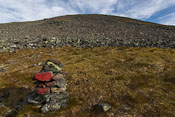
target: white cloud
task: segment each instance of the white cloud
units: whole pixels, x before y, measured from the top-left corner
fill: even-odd
[[[159,19],[159,23],[169,25],[175,25],[175,13],[171,13],[169,14],[168,14],[165,16],[160,17]]]
[[[64,15],[75,14],[84,14],[88,13],[95,14],[106,14],[123,16],[128,17],[145,20],[161,10],[165,9],[173,5],[175,5],[175,0],[65,0],[13,0],[0,0],[0,22],[22,21],[29,21],[42,19],[52,17]],[[167,24],[166,22],[173,23],[173,19],[174,17],[173,15],[168,17],[170,19],[164,18],[164,20],[160,20],[160,22],[164,22]]]
[[[0,0],[0,9],[0,18],[1,16],[0,22],[19,21],[28,21],[37,20],[41,19],[46,18],[57,16],[73,14],[92,13],[97,13],[104,14],[113,13],[111,12],[115,9],[111,6],[117,3],[117,0],[87,0],[68,0],[67,2],[62,0],[18,0]]]
[[[116,15],[125,16],[134,18],[139,19],[146,19],[150,17],[157,12],[166,8],[172,5],[175,5],[175,0],[148,0],[144,1],[146,0],[136,0],[129,3],[128,0],[119,0],[118,5],[118,13],[116,13]]]
[[[76,8],[80,9],[82,13],[85,13],[87,11],[93,13],[104,13],[104,14],[112,12],[113,8],[111,8],[112,6],[113,5],[117,3],[119,1],[117,0],[69,0],[69,4],[74,8]]]
[[[0,0],[0,17],[0,22],[18,21],[28,21],[37,20],[41,19],[46,18],[63,15],[72,14],[77,14],[77,12],[67,5],[62,2],[57,2],[57,4],[48,4],[48,1],[46,0]],[[15,20],[10,20],[13,19]],[[55,2],[54,0],[53,2]]]

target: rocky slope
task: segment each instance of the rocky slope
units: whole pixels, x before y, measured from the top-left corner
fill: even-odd
[[[28,22],[20,22],[14,23],[0,24],[0,50],[3,51],[9,50],[14,51],[17,49],[27,48],[46,47],[58,47],[65,46],[84,47],[88,47],[111,46],[116,46],[139,47],[150,47],[171,48],[175,47],[175,26],[168,26],[151,23],[141,21],[132,19],[114,16],[102,15],[93,15],[73,15],[57,17],[49,19],[45,19],[40,21]]]

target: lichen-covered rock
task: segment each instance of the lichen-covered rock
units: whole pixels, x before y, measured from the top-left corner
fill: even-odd
[[[107,112],[111,107],[109,104],[105,103],[100,103],[98,104],[97,104],[93,106],[93,110],[96,112]]]
[[[49,111],[54,111],[58,110],[62,107],[65,107],[67,102],[69,99],[69,94],[65,92],[62,92],[58,93],[53,93],[50,95],[49,96],[48,100],[46,100],[46,104],[43,105],[41,109],[42,112],[45,113]]]
[[[52,59],[48,60],[47,60],[43,66],[41,70],[41,72],[45,72],[52,71],[54,74],[61,73],[61,71],[64,67],[62,63],[58,61],[54,60],[50,60]]]

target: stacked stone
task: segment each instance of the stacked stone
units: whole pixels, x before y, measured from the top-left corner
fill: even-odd
[[[28,102],[38,106],[39,107],[40,107],[42,112],[45,113],[49,111],[54,111],[58,110],[62,107],[65,107],[67,102],[69,98],[69,94],[66,91],[67,82],[66,81],[64,78],[65,74],[63,70],[64,66],[58,61],[52,60],[47,60],[43,66],[43,67],[39,73],[36,73],[33,79],[37,81],[35,82],[36,86],[35,89],[28,97]]]

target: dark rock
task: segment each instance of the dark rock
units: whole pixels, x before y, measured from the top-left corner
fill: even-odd
[[[101,112],[107,112],[111,107],[109,104],[105,103],[98,103],[100,104],[93,105],[92,109],[93,107],[93,111],[98,112],[96,113]]]

